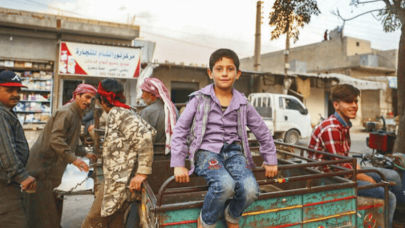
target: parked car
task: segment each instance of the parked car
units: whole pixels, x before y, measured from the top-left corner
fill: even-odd
[[[262,117],[275,139],[283,139],[286,143],[293,144],[297,144],[300,138],[306,138],[310,137],[312,132],[311,119],[307,109],[303,103],[300,100],[293,96],[281,94],[263,93],[252,93],[247,97],[251,104],[258,112]]]

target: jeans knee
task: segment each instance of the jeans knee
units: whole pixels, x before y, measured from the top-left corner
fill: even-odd
[[[248,178],[250,179],[245,180],[243,184],[243,191],[247,201],[254,201],[258,198],[259,194],[259,189],[257,184],[256,179],[252,178]]]
[[[219,194],[223,194],[226,198],[227,197],[231,196],[234,192],[235,187],[235,183],[233,179],[231,178],[223,178],[212,186],[215,192]]]

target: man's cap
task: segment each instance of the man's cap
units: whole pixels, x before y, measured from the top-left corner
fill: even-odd
[[[16,74],[12,71],[6,70],[0,73],[0,86],[11,87],[23,87],[27,88],[27,86],[24,86],[21,82],[21,78]]]

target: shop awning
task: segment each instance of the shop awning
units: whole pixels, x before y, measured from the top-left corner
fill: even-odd
[[[299,73],[301,74],[297,74],[297,76],[312,77],[321,78],[328,78],[335,79],[339,80],[339,84],[349,84],[354,86],[360,90],[386,90],[386,84],[381,82],[372,81],[364,80],[357,78],[352,77],[347,75],[331,73],[329,74],[324,74],[304,73]]]

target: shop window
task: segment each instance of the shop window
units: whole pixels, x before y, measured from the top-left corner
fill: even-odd
[[[66,103],[72,99],[72,95],[74,91],[79,84],[83,83],[83,81],[81,80],[64,80],[63,85],[63,92],[62,105],[66,104]]]
[[[185,103],[189,101],[189,99],[188,95],[198,90],[199,88],[199,83],[193,82],[171,82],[171,98],[173,103]]]

